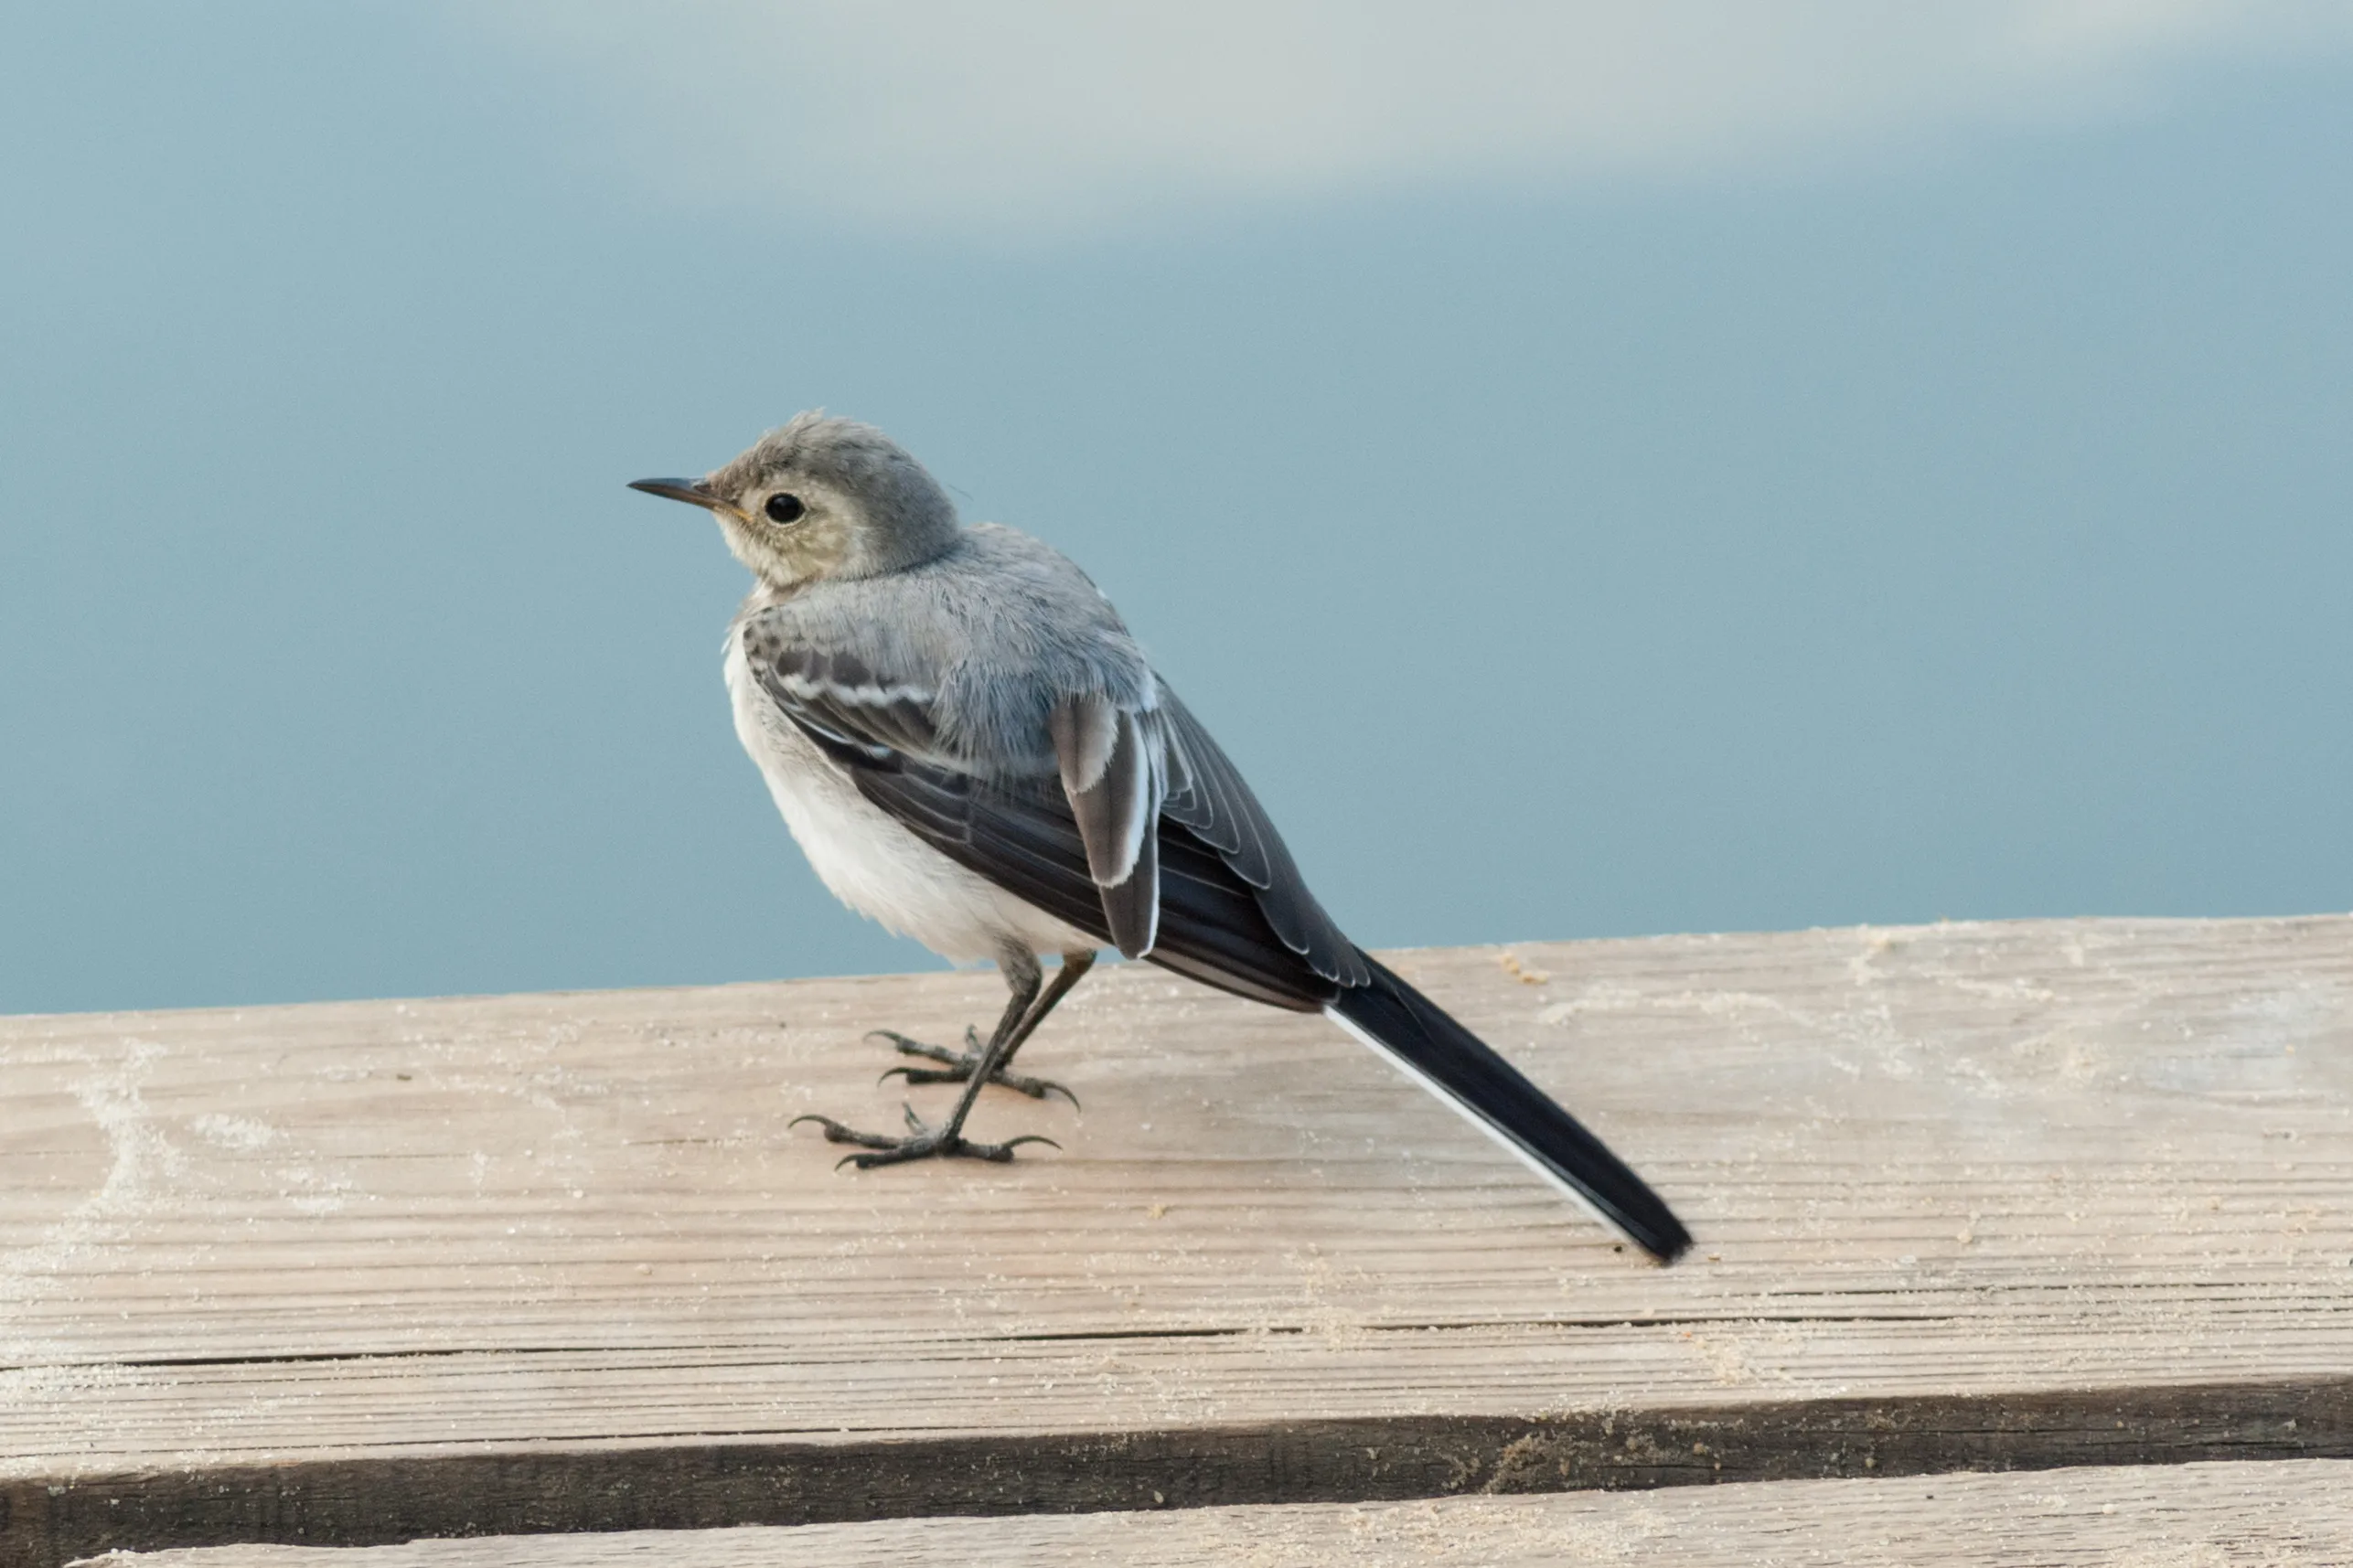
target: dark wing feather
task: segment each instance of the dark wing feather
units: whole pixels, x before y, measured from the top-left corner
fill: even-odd
[[[874,670],[855,652],[793,644],[765,634],[756,622],[745,631],[748,662],[766,692],[806,731],[840,762],[844,749],[861,752],[868,762],[882,762],[891,754],[932,756],[939,750],[939,737],[931,711],[936,693],[916,683],[893,680]]]
[[[1083,841],[1092,879],[1097,886],[1113,941],[1125,957],[1146,956],[1155,943],[1160,905],[1157,835],[1163,776],[1157,715],[1125,709],[1101,695],[1088,694],[1063,699],[1051,711],[1048,726],[1057,759],[1059,775]]]
[[[1312,896],[1282,839],[1235,767],[1181,701],[1163,686],[1160,705],[1166,717],[1169,792],[1161,812],[1217,848],[1229,869],[1257,891],[1257,900],[1271,929],[1315,974],[1342,987],[1362,986],[1371,978],[1364,958]]]
[[[1116,945],[1104,896],[1090,870],[1086,845],[1066,795],[1054,779],[988,784],[937,766],[902,760],[895,765],[852,769],[860,792],[949,858],[1107,945]],[[1255,891],[1234,875],[1218,851],[1163,815],[1152,841],[1159,871],[1159,922],[1149,961],[1246,997],[1297,1010],[1318,1010],[1332,1000],[1338,988],[1314,973],[1267,923]]]

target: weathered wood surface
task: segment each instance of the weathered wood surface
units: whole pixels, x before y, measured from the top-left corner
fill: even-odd
[[[1117,1563],[1137,1568],[1302,1568],[1318,1563],[1374,1568],[1554,1568],[1673,1563],[1680,1568],[2222,1568],[2222,1564],[2340,1568],[2353,1559],[2353,1461],[2059,1469],[2025,1474],[1759,1483],[1645,1492],[1466,1498],[1386,1504],[1306,1504],[1065,1515],[430,1541],[352,1551],[258,1545],[104,1556],[87,1568],[1021,1568]]]
[[[1651,1268],[1339,1032],[1129,965],[1089,980],[1024,1061],[1071,1083],[1086,1111],[991,1093],[976,1130],[1048,1132],[1064,1145],[1004,1168],[957,1164],[835,1175],[832,1149],[786,1119],[815,1108],[887,1126],[899,1106],[866,1028],[950,1038],[998,1004],[988,975],[0,1022],[0,1562],[53,1563],[105,1547],[825,1520],[925,1513],[1321,1499],[2000,1466],[2353,1452],[2353,920],[2072,922],[1556,944],[1406,954],[1393,961],[1587,1116],[1676,1203],[1700,1240],[1687,1264]]]

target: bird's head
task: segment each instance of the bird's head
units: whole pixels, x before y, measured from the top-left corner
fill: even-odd
[[[782,591],[826,579],[873,576],[932,560],[953,545],[960,528],[953,504],[939,484],[908,453],[872,426],[812,411],[800,414],[703,479],[647,479],[633,482],[632,488],[704,507],[714,513],[732,550],[763,582]]]

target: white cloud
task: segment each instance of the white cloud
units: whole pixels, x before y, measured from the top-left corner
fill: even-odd
[[[2353,3],[2316,0],[1196,0],[1149,5],[1098,0],[478,0],[451,14],[550,60],[610,106],[616,156],[685,199],[747,204],[900,228],[1064,232],[1203,204],[1319,197],[1462,181],[1707,175],[1850,157],[1969,126],[2085,119],[2144,104],[2184,68],[2219,57],[2341,45],[2353,37]]]

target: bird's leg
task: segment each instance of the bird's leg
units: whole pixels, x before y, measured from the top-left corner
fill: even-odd
[[[827,1116],[810,1115],[794,1118],[793,1126],[808,1120],[820,1125],[829,1142],[854,1144],[873,1152],[847,1156],[843,1162],[864,1168],[934,1157],[959,1157],[1010,1162],[1018,1145],[1033,1142],[1052,1144],[1052,1140],[1033,1134],[1018,1136],[997,1145],[965,1140],[960,1130],[979,1092],[1019,1044],[1021,1026],[1040,1001],[1043,972],[1034,956],[1025,949],[1008,948],[999,961],[1011,992],[1008,1007],[966,1079],[965,1087],[945,1125],[927,1127],[908,1106],[904,1113],[910,1134],[899,1138],[856,1131]]]
[[[1096,959],[1094,951],[1064,953],[1062,965],[1048,985],[1025,1011],[996,1070],[986,1080],[1041,1100],[1050,1093],[1058,1093],[1077,1105],[1075,1094],[1060,1083],[1008,1072],[1011,1058],[1045,1018],[1090,970]],[[911,1085],[969,1081],[986,1048],[975,1029],[968,1026],[965,1051],[960,1052],[921,1042],[892,1030],[871,1030],[869,1037],[889,1040],[900,1053],[944,1063],[941,1069],[902,1067],[888,1070],[882,1077],[900,1076]]]

